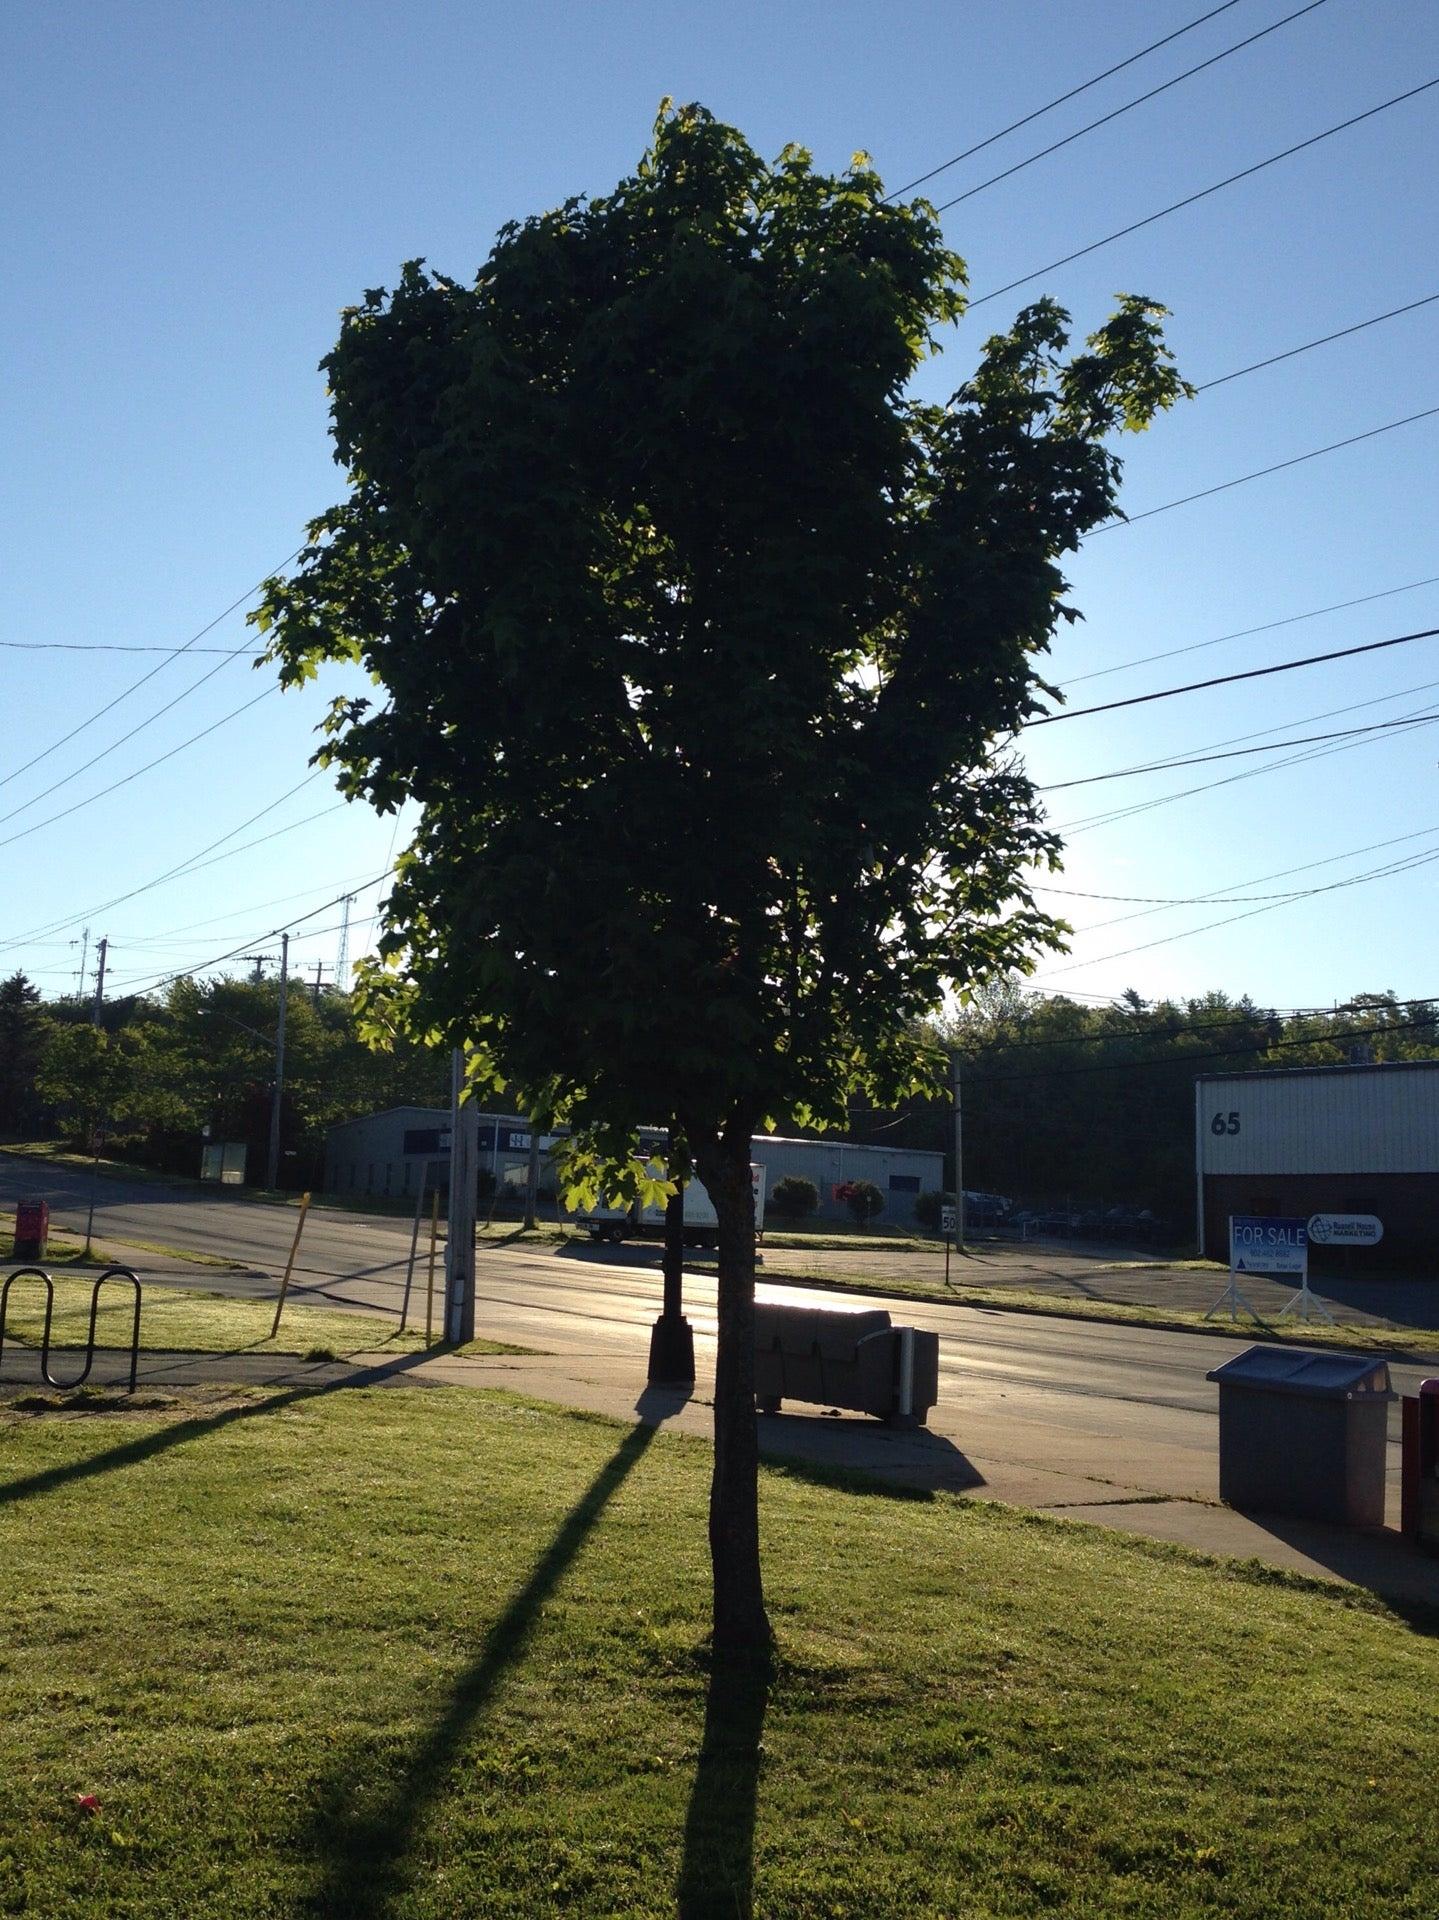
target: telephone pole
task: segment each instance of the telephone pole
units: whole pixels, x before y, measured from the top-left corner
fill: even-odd
[[[322,977],[325,971],[329,970],[318,960],[315,964],[315,980],[313,992],[313,1000],[316,1007],[320,1006],[322,987]]]
[[[97,971],[96,984],[92,1008],[92,1024],[97,1027],[101,1024],[101,1017],[108,946],[108,939],[102,936],[97,945]]]
[[[258,985],[262,983],[263,977],[263,966],[275,957],[267,954],[251,954],[238,956],[242,960],[253,965],[252,984]]]
[[[266,1184],[271,1191],[278,1187],[286,1026],[289,934],[282,935],[282,948],[280,970],[275,1072],[272,1098]]]

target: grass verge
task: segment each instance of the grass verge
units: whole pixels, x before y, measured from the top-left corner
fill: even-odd
[[[1411,1917],[1431,1912],[1438,1640],[1371,1602],[1000,1508],[883,1495],[797,1471],[762,1474],[769,1594],[783,1653],[774,1678],[729,1676],[711,1691],[705,1657],[707,1448],[497,1395],[446,1389],[178,1397],[125,1415],[1,1414],[7,1577],[0,1613],[0,1890],[4,1910],[70,1920],[225,1913],[227,1920],[451,1920],[460,1914],[690,1920],[755,1912],[785,1920],[1128,1914]]]
[[[972,1306],[1067,1319],[1120,1323],[1154,1329],[1333,1348],[1424,1360],[1439,1359],[1439,1329],[1374,1327],[1342,1324],[1331,1327],[1322,1322],[1284,1322],[1218,1319],[1206,1320],[1200,1312],[1135,1303],[1101,1301],[1021,1288],[954,1285],[947,1289],[890,1272],[837,1277],[828,1272],[767,1264],[759,1277],[764,1281],[817,1289],[905,1297],[941,1306]]]
[[[424,1348],[423,1333],[409,1330],[401,1334],[393,1317],[286,1302],[278,1336],[271,1341],[274,1300],[234,1298],[225,1294],[153,1285],[144,1289],[141,1322],[141,1351],[299,1355],[314,1359],[343,1359],[359,1353],[402,1353]],[[84,1348],[87,1339],[92,1281],[57,1273],[51,1343],[55,1349]],[[96,1330],[98,1348],[129,1348],[134,1295],[123,1282],[102,1290]],[[11,1294],[5,1337],[34,1348],[40,1344],[45,1298],[39,1286],[22,1282]],[[457,1351],[479,1354],[523,1354],[534,1350],[499,1342],[479,1340]]]

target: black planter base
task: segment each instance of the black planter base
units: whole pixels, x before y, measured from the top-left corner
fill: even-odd
[[[647,1378],[650,1384],[676,1384],[693,1385],[695,1380],[694,1340],[691,1325],[684,1316],[660,1314],[655,1321],[652,1330]]]

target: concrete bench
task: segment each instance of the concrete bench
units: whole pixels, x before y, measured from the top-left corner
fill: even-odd
[[[755,1392],[758,1411],[777,1414],[785,1398],[869,1413],[896,1425],[923,1425],[938,1397],[938,1334],[894,1326],[887,1310],[846,1312],[761,1304],[756,1306]]]

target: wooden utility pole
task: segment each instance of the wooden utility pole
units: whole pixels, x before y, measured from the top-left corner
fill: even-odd
[[[289,933],[283,933],[280,969],[275,1071],[272,1098],[266,1181],[267,1187],[272,1190],[278,1188],[285,1051],[288,975]]]
[[[92,1024],[96,1027],[100,1026],[108,948],[108,939],[102,936],[97,945],[97,969],[96,984],[92,1008]]]

